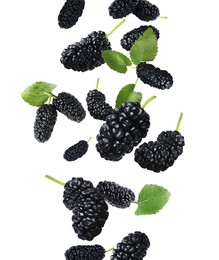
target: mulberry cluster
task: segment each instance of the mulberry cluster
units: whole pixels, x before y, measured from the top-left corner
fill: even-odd
[[[146,234],[136,231],[136,232],[128,234],[128,236],[124,237],[120,243],[118,243],[116,249],[113,250],[113,253],[110,259],[113,260],[124,259],[141,260],[146,256],[147,250],[150,246],[150,242]]]
[[[65,92],[60,92],[57,97],[53,99],[53,104],[59,112],[63,114],[69,119],[75,121],[79,123],[80,122],[85,118],[86,114],[86,113],[82,105],[77,99],[77,98],[70,94]]]
[[[143,168],[157,172],[164,171],[173,165],[177,159],[183,152],[183,146],[185,145],[184,138],[178,131],[164,131],[160,134],[155,142],[151,141],[147,143],[143,143],[135,152],[135,161]]]
[[[130,153],[136,145],[137,145],[141,142],[142,138],[146,137],[150,124],[150,118],[148,114],[140,106],[139,102],[129,102],[127,103],[123,103],[120,108],[115,108],[112,113],[106,118],[106,122],[103,124],[97,137],[98,142],[96,146],[97,150],[102,158],[112,161],[117,161],[121,159],[126,153]]]
[[[38,108],[34,125],[34,135],[37,141],[41,142],[45,142],[48,141],[51,136],[52,133],[57,119],[57,112],[55,106],[46,104],[44,104]]]
[[[173,79],[170,73],[169,74],[166,70],[162,70],[153,66],[152,64],[148,64],[144,62],[141,62],[137,67],[136,71],[137,75],[137,76],[142,82],[151,86],[162,90],[171,88],[173,84]]]
[[[150,26],[145,25],[143,26],[141,26],[130,31],[124,35],[120,42],[122,47],[128,51],[129,51],[135,42],[140,36],[144,34],[145,31],[149,28],[151,28],[154,32],[156,36],[157,40],[159,38],[160,34],[158,30],[158,29],[153,26],[149,25]]]
[[[64,66],[65,68],[74,70],[75,71],[80,71],[84,72],[85,71],[92,70],[97,67],[101,66],[104,62],[101,52],[103,50],[111,50],[111,45],[106,36],[105,32],[101,31],[93,31],[93,32],[89,34],[86,38],[82,38],[80,42],[77,42],[71,45],[70,45],[62,52],[60,61]]]
[[[102,182],[99,182],[99,183],[96,188],[97,188],[98,192],[102,195],[107,202],[113,206],[120,208],[125,208],[129,207],[131,202],[135,200],[135,195],[133,191],[127,188],[123,187],[119,185],[114,182],[106,181]]]
[[[101,245],[97,245],[85,246],[79,245],[77,246],[73,246],[66,250],[65,255],[66,260],[102,260],[105,256],[105,250]]]
[[[140,0],[116,0],[112,2],[112,3],[109,7],[109,15],[113,17],[115,19],[117,19],[125,17],[131,13],[135,8],[139,1]]]
[[[101,92],[95,89],[88,92],[86,100],[88,109],[88,110],[90,114],[94,119],[103,120],[105,121],[107,116],[112,113],[113,109],[109,104],[105,102],[106,99],[104,94]]]
[[[58,23],[61,28],[68,29],[75,25],[82,14],[85,6],[85,1],[83,0],[67,0],[61,10],[58,16]]]
[[[133,14],[139,18],[140,20],[145,21],[152,21],[156,19],[160,14],[159,8],[155,5],[151,4],[149,1],[145,0],[139,0],[139,1],[134,10],[133,9]]]
[[[65,160],[70,161],[74,161],[82,157],[88,150],[88,145],[87,141],[82,140],[70,147],[65,151],[63,156]]]

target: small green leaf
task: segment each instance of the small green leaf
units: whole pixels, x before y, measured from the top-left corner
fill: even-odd
[[[131,66],[132,64],[131,60],[128,57],[121,53],[116,51],[110,50],[105,50],[103,51],[102,52],[102,56],[107,65],[113,70],[114,70],[120,73],[126,73],[127,70],[127,66]]]
[[[138,102],[140,103],[142,99],[142,93],[138,92],[134,92],[135,84],[129,84],[125,86],[120,90],[120,91],[117,96],[116,103],[116,107],[118,108],[120,107],[122,103],[129,102]]]
[[[134,64],[137,65],[141,62],[144,61],[153,61],[157,54],[158,50],[157,40],[156,36],[154,32],[151,28],[149,28],[143,33],[145,34],[141,35],[138,39],[133,45],[130,50],[130,56]]]
[[[136,211],[135,214],[138,215],[155,214],[161,210],[168,201],[171,194],[170,193],[168,190],[160,186],[150,184],[152,185],[145,185],[142,189],[139,194],[138,203],[137,201],[138,207]]]
[[[22,98],[28,103],[33,106],[37,106],[38,107],[42,105],[48,100],[49,96],[47,93],[51,93],[52,91],[56,86],[57,85],[49,83],[43,82],[37,82],[33,84],[25,89],[21,94]]]

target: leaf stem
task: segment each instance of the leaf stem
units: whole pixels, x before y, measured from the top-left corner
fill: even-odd
[[[50,92],[46,92],[44,93],[50,97],[56,98],[58,97],[54,95],[54,94]]]
[[[138,76],[137,78],[134,84],[135,84],[135,88],[139,79]]]
[[[98,90],[100,78],[98,78],[96,84],[96,90]]]
[[[151,96],[150,98],[146,100],[142,106],[143,110],[147,105],[149,103],[157,97],[155,96]]]
[[[164,19],[168,19],[168,16],[158,16],[159,18]]]
[[[109,38],[109,36],[121,26],[126,20],[127,19],[123,19],[120,23],[111,30],[105,37],[105,38]]]
[[[45,177],[54,182],[63,186],[66,184],[48,175],[45,175]]]
[[[88,144],[92,138],[93,137],[90,137],[87,142]]]
[[[176,130],[177,131],[178,131],[180,126],[183,115],[183,113],[181,112],[177,123]]]
[[[111,248],[107,250],[105,250],[105,252],[109,252],[115,249],[114,248],[113,246],[112,248]]]
[[[131,203],[136,204],[140,204],[136,201],[132,201]]]

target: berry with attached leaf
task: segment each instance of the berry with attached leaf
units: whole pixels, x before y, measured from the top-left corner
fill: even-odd
[[[50,104],[44,104],[38,108],[34,125],[34,135],[37,141],[42,142],[42,143],[48,141],[51,136],[52,133],[57,119],[57,112],[55,106]]]
[[[89,181],[87,181],[82,178],[77,178],[73,177],[72,179],[66,182],[64,186],[63,201],[64,205],[70,210],[74,210],[73,209],[77,204],[77,202],[84,198],[85,195],[90,193],[90,191],[92,191],[94,187],[92,183]]]
[[[102,158],[112,161],[117,161],[121,159],[126,153],[130,153],[136,145],[137,145],[141,142],[142,138],[146,137],[150,124],[150,117],[143,108],[141,108],[139,102],[128,102],[122,104],[119,108],[115,108],[112,113],[106,118],[106,122],[101,126],[99,134],[97,136],[97,140],[98,142],[96,146],[97,150]]]
[[[121,18],[125,17],[131,13],[133,13],[132,12],[136,6],[138,4],[139,0],[114,0],[111,5],[110,5],[108,9],[109,9],[109,15],[113,17],[115,19]]]
[[[65,160],[70,161],[74,161],[82,157],[88,150],[88,142],[84,140],[82,140],[70,147],[65,151],[63,156]]]
[[[53,98],[53,104],[59,112],[63,114],[69,119],[75,121],[79,123],[80,122],[85,118],[86,114],[86,113],[82,105],[77,99],[76,97],[70,94],[65,92],[60,92],[57,97]]]
[[[61,28],[68,29],[75,25],[82,14],[84,9],[85,3],[85,1],[83,0],[67,0],[61,10],[58,16],[58,23]]]
[[[151,4],[149,1],[145,0],[139,0],[139,1],[132,13],[140,19],[140,20],[145,21],[152,21],[156,19],[160,14],[159,8],[155,5]]]
[[[147,251],[150,246],[150,242],[149,239],[146,234],[138,231],[133,232],[135,233],[131,233],[124,237],[120,243],[118,243],[116,249],[114,249],[111,257],[110,260],[127,259],[133,260],[135,259],[142,260],[146,255]]]
[[[164,131],[159,134],[157,139],[155,142],[151,141],[147,143],[144,143],[137,148],[135,152],[135,161],[143,168],[156,172],[164,171],[171,167],[177,159],[183,152],[183,148],[185,144],[184,138],[178,130],[178,126],[176,131]],[[182,113],[179,120],[180,123],[182,117]],[[179,122],[178,125],[179,127]]]
[[[171,88],[173,84],[173,79],[170,73],[165,70],[162,70],[153,66],[152,64],[148,64],[144,62],[142,62],[137,66],[136,71],[137,75],[143,83],[147,84],[151,86],[162,90]]]
[[[99,182],[99,183],[96,188],[99,192],[104,198],[107,202],[113,206],[120,208],[126,208],[130,206],[131,202],[135,200],[135,195],[133,191],[125,187],[119,185],[114,182],[106,181],[102,181],[104,182]]]
[[[156,36],[157,40],[158,39],[160,34],[158,30],[158,29],[153,26],[149,25],[150,26],[145,25],[134,29],[126,33],[123,37],[120,42],[122,47],[128,51],[129,51],[135,42],[140,36],[144,34],[145,31],[149,28],[151,28],[154,32]]]
[[[105,249],[100,245],[79,245],[77,246],[73,246],[66,250],[65,255],[66,260],[102,260],[105,256]]]

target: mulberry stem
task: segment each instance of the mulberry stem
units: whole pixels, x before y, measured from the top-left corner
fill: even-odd
[[[131,201],[131,203],[135,204],[139,204],[138,203],[137,201]]]
[[[177,131],[179,131],[179,129],[183,115],[183,113],[181,112],[177,123],[176,130]]]
[[[90,137],[87,142],[88,144],[92,138],[93,137]]]
[[[48,175],[45,175],[45,177],[54,182],[63,186],[66,184]]]
[[[157,16],[160,18],[164,19],[168,19],[168,16]]]
[[[98,78],[96,84],[96,90],[98,90],[100,78]]]
[[[156,96],[153,96],[151,97],[147,100],[145,102],[142,106],[143,110],[146,106],[146,105],[156,98]]]
[[[137,83],[139,79],[138,76],[134,84],[136,88]]]
[[[127,19],[124,19],[115,27],[106,35],[105,34],[105,38],[109,38],[109,36],[121,26],[126,20]]]
[[[105,250],[105,252],[109,252],[115,249],[114,248],[113,246],[112,248],[111,248],[107,250]]]

